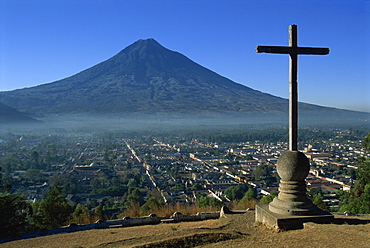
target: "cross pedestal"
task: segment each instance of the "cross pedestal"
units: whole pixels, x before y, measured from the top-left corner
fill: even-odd
[[[286,54],[290,54],[289,89],[289,150],[283,153],[279,158],[277,164],[277,171],[281,179],[279,186],[279,194],[270,204],[256,205],[256,213],[255,220],[277,229],[296,229],[303,228],[303,222],[329,222],[334,219],[333,215],[317,208],[307,196],[306,184],[305,179],[309,173],[310,165],[306,156],[297,150],[298,110],[297,75],[298,59],[298,54],[324,55],[329,53],[329,48],[323,48],[297,47],[297,26],[292,24],[289,28],[289,47],[277,46],[257,46],[256,52]]]
[[[308,175],[310,166],[307,157],[302,152],[296,151],[285,151],[279,158],[277,164],[277,171],[281,179],[279,186],[279,194],[270,204],[258,205],[256,207],[256,213],[255,220],[276,229],[283,229],[287,230],[303,228],[303,222],[310,222],[329,223],[334,219],[333,215],[318,208],[307,196],[306,184],[305,179]]]

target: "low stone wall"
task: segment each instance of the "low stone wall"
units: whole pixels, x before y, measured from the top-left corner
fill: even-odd
[[[182,215],[181,213],[177,212],[175,212],[171,217],[175,222],[184,221],[197,221],[209,219],[216,219],[220,218],[220,212],[200,213],[195,214],[197,215]]]
[[[193,215],[183,215],[179,212],[175,212],[170,218],[160,217],[153,214],[145,217],[124,217],[123,219],[106,221],[98,221],[95,223],[83,225],[71,224],[69,226],[57,228],[35,232],[21,235],[16,238],[13,238],[0,240],[0,244],[3,243],[23,239],[33,238],[42,236],[58,234],[95,229],[99,229],[120,227],[124,227],[144,225],[151,225],[158,224],[162,222],[169,222],[192,221],[197,221],[209,219],[218,219],[220,216],[220,212],[200,213]]]
[[[65,227],[56,228],[35,232],[24,234],[21,235],[15,238],[4,239],[0,240],[0,244],[12,241],[24,239],[34,238],[44,236],[57,234],[68,233],[93,229],[106,228],[107,226],[105,222],[101,223],[97,223],[82,225],[72,225]]]
[[[161,223],[161,219],[165,219],[162,217],[157,217],[156,215],[152,214],[147,217],[137,217],[133,218],[129,217],[124,217],[122,220],[122,226],[125,227],[131,226],[146,225],[157,224]]]

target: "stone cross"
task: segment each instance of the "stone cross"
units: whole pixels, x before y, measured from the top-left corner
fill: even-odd
[[[289,46],[256,46],[256,53],[265,53],[286,54],[290,54],[289,73],[289,87],[290,85],[289,94],[289,150],[293,151],[297,150],[298,110],[298,104],[297,81],[297,74],[298,58],[298,54],[313,55],[325,55],[329,54],[329,49],[327,48],[298,47],[297,42],[297,25],[289,25]]]

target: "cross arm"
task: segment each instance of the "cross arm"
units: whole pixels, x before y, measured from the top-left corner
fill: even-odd
[[[290,54],[292,51],[292,47],[282,46],[257,46],[256,48],[256,52],[259,53],[269,53],[286,54]]]
[[[256,48],[256,52],[259,53],[267,53],[286,54],[298,54],[317,55],[325,55],[329,54],[329,48],[319,48],[303,47],[299,47],[279,46],[257,46]]]
[[[329,48],[320,48],[304,47],[297,47],[297,54],[301,54],[314,55],[325,55],[329,54]]]

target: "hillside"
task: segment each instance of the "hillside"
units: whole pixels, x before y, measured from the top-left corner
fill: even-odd
[[[250,211],[244,214],[227,215],[226,218],[222,218],[217,220],[208,220],[196,222],[185,222],[144,226],[104,229],[98,229],[66,234],[62,234],[5,243],[0,246],[5,248],[26,247],[52,248],[61,247],[104,247],[108,248],[119,247],[199,247],[218,247],[222,248],[229,247],[277,247],[275,248],[285,247],[369,247],[370,239],[370,219],[355,217],[336,217],[336,224],[316,224],[310,223],[306,224],[304,229],[282,232],[278,233],[263,226],[254,223],[254,211]]]
[[[288,101],[250,88],[234,82],[194,62],[182,54],[166,49],[153,39],[148,39],[135,42],[111,58],[101,63],[65,79],[51,83],[7,92],[0,92],[0,101],[20,111],[28,113],[49,114],[102,113],[106,114],[133,113],[188,113],[231,112],[235,113],[246,112],[273,113],[283,113],[287,112]],[[322,112],[328,112],[341,115],[343,110],[328,108],[303,103],[299,105],[301,111]]]
[[[13,108],[2,103],[0,103],[0,124],[6,124],[25,123],[37,123],[40,122],[35,119],[30,117],[29,117]]]

